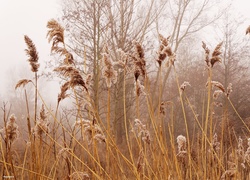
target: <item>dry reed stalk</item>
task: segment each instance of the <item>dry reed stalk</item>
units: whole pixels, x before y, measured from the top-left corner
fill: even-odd
[[[30,38],[26,35],[24,37],[25,42],[27,46],[27,49],[25,49],[26,53],[29,58],[28,60],[31,66],[31,71],[35,73],[35,109],[34,120],[36,124],[37,112],[37,96],[38,82],[38,78],[37,73],[38,69],[40,66],[40,64],[38,62],[39,56],[38,58],[38,53],[36,49],[36,47]]]

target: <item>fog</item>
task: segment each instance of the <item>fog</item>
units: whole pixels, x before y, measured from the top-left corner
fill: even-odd
[[[0,20],[1,24],[0,43],[1,55],[0,78],[0,98],[1,96],[5,99],[10,89],[6,88],[11,80],[11,78],[15,78],[12,80],[17,80],[20,78],[25,78],[24,74],[23,75],[24,77],[18,77],[25,71],[29,71],[30,66],[27,61],[27,57],[24,50],[26,46],[23,39],[24,35],[28,35],[34,42],[39,53],[39,62],[41,65],[39,71],[42,71],[44,68],[44,61],[52,59],[50,55],[50,46],[47,41],[46,36],[47,31],[46,27],[46,23],[52,18],[58,18],[61,12],[60,10],[61,8],[59,0],[45,0],[41,1],[27,0],[18,1],[10,0],[0,0]],[[246,27],[250,24],[249,0],[234,0],[232,5],[235,10],[235,14],[240,15],[240,13],[245,20],[241,27],[241,31],[243,31],[239,33],[244,33]],[[50,94],[57,93],[59,87],[55,86],[50,86]],[[51,90],[55,89],[55,91]],[[14,92],[14,86],[13,89]]]
[[[59,1],[55,0],[45,0],[41,1],[25,0],[20,1],[8,0],[0,0],[0,20],[1,24],[0,43],[1,50],[0,83],[0,95],[5,98],[2,100],[8,101],[7,94],[12,92],[5,92],[11,90],[5,87],[9,86],[10,81],[17,80],[20,78],[28,78],[25,74],[30,71],[30,66],[27,61],[27,57],[25,53],[26,45],[24,42],[24,35],[28,35],[33,41],[36,46],[37,50],[39,54],[39,62],[41,65],[40,70],[44,69],[44,64],[45,60],[51,59],[50,54],[50,46],[47,41],[46,36],[47,31],[46,26],[47,21],[53,18],[57,18],[59,13],[60,6],[59,5]],[[12,82],[13,85],[17,82]],[[14,86],[13,91],[14,93]]]

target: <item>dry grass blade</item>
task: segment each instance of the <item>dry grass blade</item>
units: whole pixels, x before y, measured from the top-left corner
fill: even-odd
[[[246,35],[249,34],[250,34],[250,26],[249,26],[246,31]]]
[[[25,87],[27,83],[28,85],[28,83],[32,81],[27,79],[21,79],[23,80],[19,80],[15,87],[15,89],[16,89],[22,86]]]
[[[27,49],[25,49],[26,53],[27,54],[29,58],[28,60],[30,63],[32,72],[37,72],[40,65],[38,63],[38,58],[39,60],[38,53],[34,44],[30,38],[26,35],[24,37],[25,42],[27,46]]]

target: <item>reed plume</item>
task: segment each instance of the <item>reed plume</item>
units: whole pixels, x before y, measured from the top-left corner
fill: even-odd
[[[40,117],[35,126],[32,130],[33,134],[37,137],[41,137],[44,133],[48,133],[49,131],[49,123],[47,119],[47,116],[45,112],[44,105],[42,105],[42,107],[40,111]]]
[[[146,76],[146,62],[144,58],[144,51],[140,43],[136,42],[134,42],[134,48],[135,50],[133,54],[131,55],[130,55],[134,62],[134,75],[136,82],[137,80],[141,74],[144,80]]]
[[[173,60],[174,54],[172,51],[170,45],[169,47],[169,42],[170,36],[166,38],[164,37],[160,34],[159,33],[159,38],[161,42],[161,44],[160,44],[158,52],[157,51],[158,57],[157,61],[159,65],[160,66],[161,66],[163,61],[167,58],[165,57],[169,57],[169,59],[172,64],[174,63],[174,58]]]
[[[37,72],[39,67],[40,67],[40,64],[38,63],[39,55],[38,57],[38,52],[37,52],[35,44],[34,44],[30,38],[26,35],[24,37],[25,42],[27,46],[27,50],[26,48],[25,51],[27,55],[29,58],[28,60],[31,66],[31,71],[33,72]]]
[[[178,151],[177,157],[183,158],[186,157],[187,153],[186,145],[187,141],[186,142],[186,137],[182,135],[180,135],[177,137]]]
[[[70,86],[70,82],[68,82],[64,83],[61,87],[61,91],[58,95],[58,103],[59,105],[60,101],[70,96],[69,94],[66,94],[67,90],[69,90]]]
[[[19,80],[15,87],[15,89],[16,89],[22,86],[25,87],[29,82],[33,82],[31,80],[25,79],[21,79],[23,80]]]
[[[106,81],[107,87],[110,88],[112,84],[113,81],[114,85],[117,81],[117,78],[118,74],[116,70],[114,68],[114,64],[112,60],[108,51],[108,49],[106,45],[104,47],[103,57],[102,58],[104,65],[102,71],[102,73]]]
[[[37,114],[37,100],[38,92],[37,91],[38,87],[38,77],[37,73],[38,69],[40,66],[40,64],[38,62],[39,56],[38,58],[38,53],[34,44],[31,39],[27,36],[25,34],[24,39],[27,46],[27,49],[25,49],[26,53],[27,54],[29,58],[28,60],[31,66],[31,71],[35,73],[35,109],[34,120],[36,124]]]
[[[49,29],[47,33],[48,42],[51,43],[49,42],[53,41],[51,49],[51,51],[57,50],[58,44],[60,43],[64,44],[64,29],[55,19],[51,19],[47,24],[47,28]]]
[[[207,47],[205,43],[202,40],[202,46],[205,51],[205,62],[206,62],[208,67],[213,67],[215,63],[220,62],[221,62],[221,58],[220,56],[222,52],[221,53],[221,49],[223,42],[219,43],[214,50],[212,54],[212,56],[213,57],[209,58],[210,51]]]
[[[82,86],[88,93],[88,89],[84,80],[79,71],[75,68],[70,65],[63,65],[61,66],[56,68],[53,70],[60,73],[64,76],[69,79],[68,83],[65,83],[61,89],[61,94],[63,95],[69,88],[69,86],[73,88],[73,87],[78,86]]]
[[[216,87],[219,88],[224,94],[226,92],[224,87],[220,82],[216,81],[211,81],[211,84]],[[206,88],[208,85],[208,81],[206,84]]]
[[[48,42],[50,43],[52,40],[51,52],[57,53],[61,56],[63,56],[65,57],[63,61],[65,62],[63,63],[67,65],[72,64],[74,64],[74,59],[72,54],[66,49],[64,39],[64,28],[55,20],[53,19],[49,21],[48,20],[47,27],[49,29],[47,33]]]
[[[151,138],[149,130],[147,130],[146,125],[142,123],[139,119],[135,119],[134,122],[133,132],[134,130],[138,137],[141,137],[142,141],[143,141],[147,144],[150,144],[151,142]]]
[[[100,126],[94,121],[86,120],[82,119],[75,122],[73,126],[75,127],[79,126],[82,127],[83,131],[84,134],[89,145],[91,144],[93,139],[96,140],[101,143],[102,142],[106,143],[106,138]]]
[[[4,131],[4,137],[5,141],[10,143],[11,144],[17,139],[19,135],[19,131],[18,126],[16,123],[16,118],[14,114],[12,114],[7,122],[6,127],[1,130],[3,133]]]

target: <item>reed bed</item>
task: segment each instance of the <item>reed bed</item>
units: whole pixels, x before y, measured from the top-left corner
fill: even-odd
[[[44,95],[39,92],[37,71],[39,70],[38,53],[34,44],[28,36],[24,36],[27,47],[26,51],[31,68],[35,76],[34,80],[22,79],[16,84],[16,89],[23,88],[26,102],[27,137],[24,144],[17,149],[12,147],[20,140],[20,132],[15,115],[8,116],[6,107],[4,107],[4,126],[1,130],[0,147],[1,152],[0,163],[0,169],[3,178],[23,179],[133,179],[166,179],[170,180],[185,179],[250,179],[250,136],[238,137],[235,133],[229,141],[224,135],[228,133],[226,123],[216,128],[213,113],[214,104],[217,96],[224,96],[240,119],[249,133],[248,126],[237,112],[229,97],[234,85],[230,84],[226,88],[219,82],[213,80],[213,67],[220,66],[223,42],[219,43],[211,52],[204,41],[201,46],[204,50],[204,60],[207,82],[204,86],[207,90],[203,100],[203,114],[198,116],[185,90],[191,86],[189,82],[180,82],[178,71],[175,66],[176,56],[172,50],[169,41],[170,37],[166,38],[159,34],[160,45],[157,54],[158,71],[156,84],[157,92],[152,91],[153,82],[147,71],[145,52],[142,45],[138,42],[133,42],[134,50],[128,53],[119,49],[120,59],[113,60],[108,44],[104,45],[101,59],[102,65],[101,75],[106,84],[106,106],[105,115],[101,116],[91,96],[91,74],[87,74],[78,67],[72,54],[65,44],[64,28],[55,20],[50,20],[47,25],[48,31],[47,37],[51,47],[51,53],[55,54],[63,60],[54,68],[54,72],[63,79],[58,98],[56,107],[49,107],[44,100]],[[182,134],[176,134],[175,101],[165,101],[162,97],[163,92],[162,78],[165,66],[172,67],[175,81],[178,88],[178,99],[184,129]],[[118,81],[118,72],[123,74],[123,95],[121,103],[124,103],[123,109],[124,143],[118,143],[114,127],[111,108],[114,104],[112,96],[112,88]],[[125,77],[132,77],[134,86],[134,119],[127,119],[126,114],[126,82],[129,78]],[[34,113],[31,109],[25,87],[30,83],[34,88]],[[73,110],[64,113],[60,108],[61,102],[67,98],[73,99]],[[198,129],[194,135],[190,128],[190,123],[186,113],[191,114]],[[170,114],[169,119],[164,118],[166,113]],[[146,116],[141,115],[146,111]],[[249,27],[246,33],[250,33]]]

